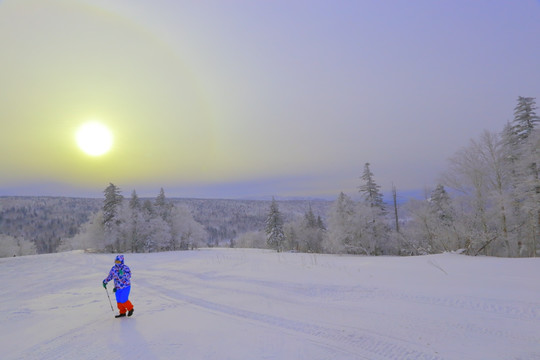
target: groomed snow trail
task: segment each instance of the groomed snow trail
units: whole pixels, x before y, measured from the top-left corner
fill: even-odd
[[[150,254],[124,254],[133,274],[132,301],[136,307],[133,318],[114,319],[104,290],[100,284],[113,263],[114,254],[86,254],[78,252],[4,259],[0,259],[0,281],[2,285],[0,301],[0,358],[5,359],[298,359],[371,359],[375,360],[484,359],[540,359],[540,286],[536,274],[540,273],[540,262],[536,259],[511,259],[475,258],[452,254],[405,258],[391,257],[363,257],[303,254],[278,254],[270,251],[235,249],[204,249],[199,251]]]

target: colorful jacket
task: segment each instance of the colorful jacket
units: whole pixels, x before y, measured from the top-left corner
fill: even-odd
[[[131,271],[129,267],[124,264],[124,255],[118,255],[114,261],[118,260],[122,263],[118,264],[115,264],[111,269],[108,276],[102,281],[106,284],[112,280],[114,280],[115,288],[118,289],[123,289],[129,287],[131,284],[130,280],[131,278]]]

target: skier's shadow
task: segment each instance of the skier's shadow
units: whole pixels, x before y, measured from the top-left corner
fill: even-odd
[[[120,319],[120,324],[121,334],[118,339],[121,340],[121,344],[117,344],[122,348],[127,350],[126,354],[136,355],[135,357],[131,356],[125,357],[131,359],[135,358],[140,359],[154,359],[158,358],[157,354],[153,353],[149,345],[148,341],[137,329],[137,320],[135,316],[130,318],[124,318]],[[139,322],[139,327],[142,325]]]

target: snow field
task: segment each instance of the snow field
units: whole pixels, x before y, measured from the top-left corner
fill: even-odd
[[[133,271],[133,284],[130,298],[136,308],[132,318],[115,319],[101,282],[113,264],[115,254],[88,254],[77,252],[0,259],[0,358],[9,359],[262,359],[540,359],[540,259],[504,259],[447,254],[413,257],[368,257],[289,253],[242,249],[203,249],[198,251],[145,254],[126,254],[126,263]],[[108,289],[114,306],[114,294]]]

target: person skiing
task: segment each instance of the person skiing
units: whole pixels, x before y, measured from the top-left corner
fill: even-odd
[[[117,306],[119,310],[119,315],[114,316],[117,318],[126,316],[132,316],[134,311],[133,304],[128,300],[131,286],[131,271],[129,267],[124,264],[124,255],[117,255],[115,259],[115,264],[111,269],[108,276],[103,281],[103,286],[106,290],[107,283],[114,279],[114,287],[113,292],[116,294]]]

